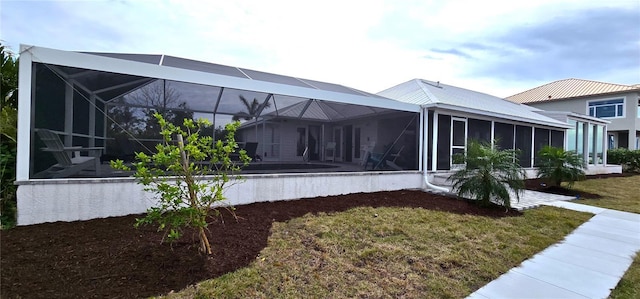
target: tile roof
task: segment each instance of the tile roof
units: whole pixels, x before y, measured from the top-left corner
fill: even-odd
[[[538,124],[560,127],[566,126],[566,124],[537,113],[534,108],[524,105],[511,102],[504,99],[487,94],[466,89],[437,82],[418,79],[413,79],[382,91],[377,94],[382,96],[406,103],[417,104],[423,106],[431,106],[477,114]]]
[[[549,101],[586,96],[613,93],[636,90],[640,91],[640,84],[632,85],[624,85],[587,80],[571,78],[552,82],[508,97],[506,99],[513,102],[522,104]]]

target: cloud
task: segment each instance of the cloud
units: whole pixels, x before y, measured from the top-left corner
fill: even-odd
[[[548,81],[571,77],[592,78],[617,70],[622,71],[632,69],[640,72],[640,21],[640,11],[617,8],[600,8],[602,9],[577,11],[557,17],[544,23],[516,26],[509,29],[503,34],[493,37],[489,37],[484,41],[460,44],[461,51],[480,52],[484,58],[482,63],[476,62],[466,71],[465,76],[488,76],[505,80],[544,80]]]
[[[16,50],[19,43],[76,51],[164,54],[346,85],[367,91],[374,92],[413,78],[424,78],[495,94],[506,95],[560,78],[574,77],[622,83],[629,78],[637,78],[639,64],[637,52],[640,47],[638,28],[640,5],[633,1],[612,2],[543,0],[539,1],[452,1],[429,0],[397,1],[388,0],[352,1],[329,0],[312,3],[297,1],[217,1],[205,2],[169,0],[165,1],[3,1],[0,19],[3,39]]]
[[[461,50],[450,48],[452,49],[441,49],[433,48],[429,50],[436,53],[447,54],[457,56],[465,58],[469,58],[469,59],[473,58],[472,56],[463,51],[459,51]]]

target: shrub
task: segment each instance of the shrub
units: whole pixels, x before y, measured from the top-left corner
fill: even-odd
[[[629,150],[625,148],[609,149],[607,155],[607,163],[612,164],[622,165],[623,171],[628,172],[640,172],[640,150]]]
[[[156,145],[156,153],[150,156],[144,153],[136,153],[137,162],[133,164],[137,170],[134,175],[147,191],[155,192],[159,200],[157,206],[149,208],[145,217],[137,220],[136,225],[158,223],[158,229],[163,231],[170,241],[180,238],[184,227],[192,227],[197,229],[200,242],[200,252],[211,255],[211,247],[205,231],[208,224],[207,219],[212,213],[218,217],[219,212],[215,205],[226,199],[223,192],[240,177],[232,174],[250,161],[244,150],[239,150],[240,163],[233,162],[230,157],[238,148],[235,138],[235,132],[240,123],[236,122],[226,125],[226,136],[224,140],[217,140],[214,144],[212,136],[200,136],[200,130],[210,125],[206,119],[184,119],[182,128],[166,121],[158,112],[154,117],[159,121],[164,143]],[[124,170],[131,170],[120,160],[110,162],[113,168]],[[204,175],[215,174],[205,179]],[[177,142],[172,139],[175,135]]]
[[[562,148],[558,147],[545,146],[538,152],[539,162],[537,173],[537,177],[548,181],[549,184],[553,186],[559,186],[563,181],[568,183],[570,188],[574,182],[585,178],[584,170],[586,167],[583,157],[572,151],[566,151]]]
[[[453,182],[453,188],[458,196],[465,197],[480,201],[484,205],[489,205],[492,199],[508,208],[511,204],[508,188],[514,191],[518,200],[521,192],[524,188],[525,171],[519,164],[515,150],[500,150],[488,144],[472,141],[468,143],[466,155],[457,155],[456,160],[464,163],[464,167],[453,174],[448,180]]]
[[[16,150],[15,143],[7,142],[3,145],[0,140],[0,220],[0,228],[5,229],[13,227],[16,220],[15,216],[16,212],[16,187],[14,183],[16,175]]]

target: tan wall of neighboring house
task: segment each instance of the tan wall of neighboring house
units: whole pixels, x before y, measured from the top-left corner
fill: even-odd
[[[631,92],[627,93],[622,93],[606,95],[600,95],[584,97],[573,99],[534,103],[530,103],[526,105],[549,111],[569,111],[582,114],[588,114],[588,102],[603,100],[610,100],[624,98],[624,117],[608,118],[602,118],[612,122],[606,126],[609,132],[620,131],[627,131],[629,138],[629,147],[633,149],[636,145],[636,137],[640,128],[640,118],[638,118],[638,100],[640,96],[640,92]]]

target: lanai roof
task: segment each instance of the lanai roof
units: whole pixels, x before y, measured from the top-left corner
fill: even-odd
[[[415,104],[425,107],[434,107],[483,115],[512,120],[544,125],[567,128],[566,124],[538,113],[526,106],[518,104],[493,96],[487,94],[437,82],[420,79],[413,79],[385,90],[378,93],[378,95],[386,97],[407,103]]]
[[[217,86],[225,89],[222,93],[230,89],[247,91],[264,95],[280,95],[279,99],[288,98],[297,98],[301,100],[317,100],[330,105],[331,103],[357,105],[401,111],[419,112],[420,106],[408,103],[402,103],[380,96],[337,84],[275,74],[164,55],[72,52],[33,46],[21,45],[21,53],[27,52],[32,55],[22,55],[34,62],[40,62],[51,66],[64,76],[73,78],[78,83],[86,82],[84,86],[88,92],[105,94],[102,100],[107,101],[145,85],[149,84],[149,78],[170,80],[207,86]],[[335,109],[340,110],[345,105],[338,105]],[[233,95],[237,102],[237,91]],[[289,105],[279,105],[280,109]]]

